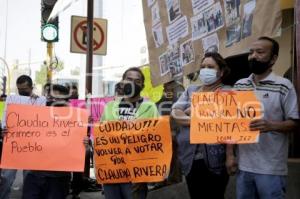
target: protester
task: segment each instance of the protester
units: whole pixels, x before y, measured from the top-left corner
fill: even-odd
[[[43,86],[42,95],[46,97],[47,101],[49,97],[50,97],[51,87],[51,85],[53,84],[49,83],[47,83]]]
[[[248,57],[249,64],[252,74],[247,78],[239,80],[234,87],[238,90],[253,90],[263,107],[264,113],[262,118],[251,121],[250,126],[250,130],[256,131],[260,131],[259,142],[254,144],[244,144],[238,146],[238,166],[237,185],[236,190],[238,199],[263,198],[281,199],[285,198],[287,185],[286,176],[287,176],[288,140],[288,132],[292,131],[296,128],[299,121],[299,116],[296,93],[294,87],[290,81],[282,77],[275,75],[272,71],[272,67],[275,63],[278,57],[279,49],[279,44],[274,40],[268,37],[261,37],[252,43]]]
[[[84,177],[84,172],[72,172],[71,188],[72,192],[71,191],[72,199],[79,199],[80,197],[79,195],[82,190],[84,190],[85,186]],[[69,99],[78,99],[78,89],[76,85],[74,84],[67,84],[66,86],[69,90],[68,96],[69,94]],[[86,164],[85,165],[86,167]]]
[[[27,96],[31,98],[29,98],[23,99],[23,101],[19,98],[15,98],[15,96],[8,96],[6,100],[6,106],[13,103],[15,104],[19,104],[40,105],[45,105],[46,101],[47,100],[43,97],[39,97],[33,93],[33,84],[32,80],[29,76],[25,75],[21,75],[21,76],[17,78],[16,85],[20,96]],[[10,190],[13,183],[15,179],[17,170],[9,169],[2,169],[1,175],[2,179],[2,183],[0,185],[0,199],[9,199],[10,197]],[[6,111],[4,111],[4,112],[1,125],[4,132],[6,132],[5,123]],[[25,179],[26,175],[26,171],[23,171],[23,179]]]
[[[67,87],[69,90],[70,99],[78,99],[79,95],[78,92],[78,88],[76,84],[72,83],[71,85],[69,84],[68,83]]]
[[[0,160],[1,160],[2,151],[3,139],[2,132],[2,128],[0,125]],[[0,97],[0,102],[5,102],[7,96],[4,94],[3,93]],[[1,171],[2,170],[0,167],[0,188],[1,186],[1,185],[3,181],[2,182]],[[1,122],[2,118],[0,118],[1,120],[0,119],[0,123],[1,125],[2,120]]]
[[[144,87],[144,81],[145,79],[143,74],[139,68],[133,67],[126,70],[123,75],[122,80],[122,85],[124,96],[120,98],[116,98],[115,100],[110,102],[106,105],[102,116],[100,121],[125,120],[129,120],[158,117],[158,112],[155,104],[149,101],[145,101],[145,99],[140,96],[140,92]],[[144,183],[130,184],[132,183],[119,183],[115,184],[104,184],[104,193],[106,199],[145,199],[147,194],[147,185]]]
[[[22,199],[64,199],[68,196],[69,190],[70,172],[50,171],[29,171],[26,178],[24,182]],[[47,106],[61,107],[68,106],[69,90],[65,87],[61,85],[53,84],[51,86],[51,90],[49,98],[47,102]],[[88,137],[85,137],[83,142],[87,148],[88,145]]]
[[[180,127],[171,117],[170,119],[170,124],[172,135],[172,156],[170,172],[168,177],[165,181],[160,183],[156,183],[154,189],[164,186],[178,183],[182,181],[182,176],[179,162],[177,152],[178,144],[176,139],[176,135],[179,133]],[[164,86],[163,95],[161,99],[156,103],[160,115],[166,115],[170,116],[171,114],[171,110],[172,106],[178,99],[180,95],[184,92],[184,88],[183,85],[178,82],[174,80],[166,83],[162,86]]]
[[[230,89],[230,87],[223,85],[222,82],[229,73],[230,71],[224,59],[216,52],[205,53],[200,68],[199,78],[204,85],[193,85],[189,86],[172,107],[172,115],[175,120],[181,127],[180,133],[177,135],[178,145],[178,154],[181,164],[182,171],[185,176],[191,199],[206,198],[213,198],[215,199],[224,198],[225,189],[228,182],[228,176],[225,165],[226,155],[226,146],[221,144],[190,144],[190,124],[191,116],[190,118],[191,111],[190,106],[192,94],[196,92],[213,92],[213,91]]]

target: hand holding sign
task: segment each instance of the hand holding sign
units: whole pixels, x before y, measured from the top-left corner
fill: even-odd
[[[261,127],[261,121],[258,125],[255,121],[252,125],[254,125],[252,129],[249,128],[250,122],[261,117],[261,104],[256,98],[254,93],[250,91],[236,91],[233,93],[222,92],[218,91],[219,92],[202,92],[193,94],[192,100],[191,133],[190,132],[191,139],[191,143],[243,143],[253,143],[258,141],[259,129],[255,127]]]
[[[84,163],[85,151],[83,141],[87,131],[87,110],[68,107],[48,107],[21,105],[8,105],[6,120],[6,124],[8,131],[3,140],[3,151],[1,165],[2,168],[7,168],[33,170],[66,171],[84,171]]]
[[[162,117],[155,119],[147,119],[131,121],[114,121],[101,123],[94,128],[95,135],[94,144],[95,142],[94,152],[96,171],[96,175],[98,183],[113,183],[136,182],[150,182],[163,181],[168,175],[170,165],[172,150],[171,134],[169,124],[169,117]]]

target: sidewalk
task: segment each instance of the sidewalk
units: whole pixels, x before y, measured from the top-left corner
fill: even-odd
[[[18,171],[17,174],[16,179],[12,187],[11,192],[11,199],[21,199],[22,192],[22,188],[23,176],[22,171]],[[83,199],[103,199],[105,198],[101,191],[97,192],[83,192],[80,194],[80,198]],[[95,174],[94,173],[93,169],[92,171],[91,169],[91,175]],[[68,196],[67,199],[71,199],[71,196]],[[91,177],[93,177],[92,175]]]
[[[289,159],[288,167],[289,171],[288,182],[287,195],[287,199],[296,199],[300,198],[300,159]],[[147,199],[189,199],[187,188],[185,183],[182,183],[166,187],[153,191],[149,192]],[[20,199],[22,191],[21,189],[22,183],[22,172],[18,172],[17,177],[14,184],[12,188],[12,192],[11,199]],[[225,199],[235,199],[235,177],[231,177],[227,188],[226,195]],[[100,192],[82,192],[80,195],[81,199],[105,199],[104,195]],[[90,174],[95,174],[92,170]],[[69,196],[68,199],[72,199]]]

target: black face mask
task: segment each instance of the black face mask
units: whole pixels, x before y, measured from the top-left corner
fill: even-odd
[[[124,95],[125,95],[129,97],[135,97],[140,94],[140,93],[142,89],[143,88],[135,83],[125,83],[123,89]]]
[[[31,93],[26,91],[22,91],[18,92],[20,94],[18,95],[25,96],[31,96]]]
[[[46,102],[46,106],[62,107],[68,106],[67,101],[53,101],[51,100]]]
[[[249,66],[252,73],[257,74],[257,75],[262,74],[268,70],[271,66],[270,64],[270,60],[266,62],[258,61],[256,59],[253,59],[249,60]]]

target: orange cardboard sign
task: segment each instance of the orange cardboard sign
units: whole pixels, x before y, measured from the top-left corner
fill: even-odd
[[[97,181],[101,183],[148,182],[155,182],[162,181],[167,177],[169,172],[172,153],[172,148],[171,133],[169,123],[169,117],[162,117],[154,119],[148,119],[129,121],[115,121],[103,122],[94,127],[95,134],[94,143],[94,148],[95,170]]]
[[[191,112],[191,120],[190,139],[192,144],[201,143],[206,143],[211,144],[227,142],[233,142],[238,144],[247,143],[253,143],[258,142],[259,131],[250,131],[249,126],[250,121],[261,117],[262,108],[261,104],[257,99],[253,91],[233,91],[229,92],[223,91],[218,92],[206,92],[194,93],[192,97]]]
[[[1,166],[3,168],[34,170],[63,171],[84,171],[85,149],[83,144],[83,140],[87,133],[87,127],[88,115],[86,110],[72,107],[48,107],[24,105],[8,105],[6,119],[6,125],[8,132],[5,136],[3,142],[3,148]]]

